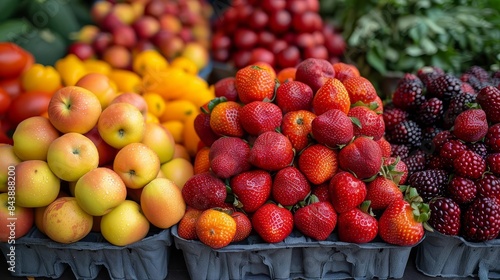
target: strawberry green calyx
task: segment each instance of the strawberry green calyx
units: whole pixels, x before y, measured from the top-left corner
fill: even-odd
[[[223,96],[219,97],[217,97],[213,99],[210,101],[209,102],[207,106],[208,108],[208,112],[206,113],[210,113],[212,111],[215,106],[219,104],[227,101],[227,98]],[[206,111],[207,110],[203,107],[201,107],[202,111]]]
[[[402,190],[404,194],[404,199],[410,204],[412,208],[415,221],[422,223],[424,223],[428,221],[430,217],[430,209],[428,204],[423,202],[423,198],[419,196],[418,191],[414,188],[410,186],[402,186]]]

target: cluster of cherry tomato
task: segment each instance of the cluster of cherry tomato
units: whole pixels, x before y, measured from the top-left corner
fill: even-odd
[[[42,115],[47,114],[47,110],[48,104],[52,95],[57,89],[61,87],[61,79],[59,73],[51,66],[46,66],[41,64],[37,64],[32,54],[13,43],[9,42],[0,42],[0,143],[12,143],[11,135],[17,125],[23,120],[32,116]]]

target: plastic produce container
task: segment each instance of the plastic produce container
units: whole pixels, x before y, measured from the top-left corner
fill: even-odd
[[[201,279],[323,279],[374,279],[402,278],[412,247],[397,246],[378,241],[362,244],[340,242],[334,233],[326,241],[315,241],[298,233],[294,232],[282,242],[271,244],[263,242],[258,236],[253,235],[241,242],[232,244],[218,250],[214,250],[198,241],[194,240],[186,240],[178,236],[176,225],[172,229],[175,246],[182,251],[190,277],[194,280]]]
[[[484,242],[467,242],[464,238],[457,236],[449,236],[436,232],[427,232],[425,240],[419,244],[416,250],[416,259],[415,263],[417,270],[428,276],[435,277],[477,277],[481,280],[492,279],[500,279],[500,239],[496,239]]]
[[[77,279],[95,279],[103,267],[107,268],[110,279],[165,279],[168,273],[168,265],[172,240],[170,229],[162,230],[153,230],[142,240],[126,246],[115,246],[106,241],[101,234],[92,232],[82,240],[69,244],[62,244],[51,240],[37,229],[33,228],[28,234],[16,240],[15,249],[15,272],[10,272],[14,276],[22,276],[59,278],[63,274],[68,265]],[[1,243],[0,248],[5,257],[9,252],[10,244]]]

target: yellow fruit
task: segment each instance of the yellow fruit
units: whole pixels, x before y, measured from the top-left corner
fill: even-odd
[[[202,69],[202,68],[206,67],[209,61],[209,54],[207,48],[204,47],[200,44],[196,42],[191,42],[186,44],[181,53],[181,56],[190,59],[196,64],[198,69]]]
[[[149,72],[144,75],[142,81],[142,92],[155,92],[161,95],[166,100],[171,100],[183,98],[186,93],[185,89],[191,82],[191,76],[182,70],[177,68],[173,68],[169,67],[169,68],[163,71],[155,72]]]
[[[145,119],[146,123],[160,123],[160,122],[157,116],[156,116],[149,111],[146,113],[146,117]]]
[[[193,75],[197,75],[200,69],[199,70],[197,66],[190,58],[180,56],[173,59],[170,65],[171,67],[178,68],[183,70],[187,73]]]
[[[207,82],[200,77],[196,76],[191,76],[189,83],[185,87],[184,91],[183,98],[192,102],[196,107],[200,108],[214,98],[215,98],[215,94],[213,86],[209,86]]]
[[[88,59],[83,61],[83,64],[88,73],[98,73],[103,74],[107,76],[111,72],[112,68],[108,63],[102,60],[92,59]]]
[[[190,116],[189,116],[184,123],[183,136],[183,143],[191,157],[193,157],[194,158],[197,152],[199,147],[200,139],[194,128],[194,120],[197,116],[198,115],[194,114]]]
[[[173,121],[162,122],[161,124],[170,131],[173,137],[174,137],[175,143],[182,144],[184,141],[184,136],[183,132],[184,128],[184,123],[180,121],[173,120]]]
[[[159,117],[163,114],[166,108],[166,103],[162,96],[156,93],[152,92],[148,92],[143,94],[143,96],[148,106],[148,112],[151,112],[154,116]]]
[[[141,85],[142,81],[139,75],[131,71],[118,69],[113,69],[109,74],[109,78],[115,83],[119,92],[132,92],[137,93],[141,92]]]
[[[176,143],[174,149],[174,153],[173,158],[183,158],[190,161],[191,159],[191,158],[187,150],[183,145]]]
[[[155,50],[146,50],[139,53],[134,57],[133,62],[133,67],[132,65],[134,71],[141,76],[151,73],[159,72],[160,71],[164,71],[168,66],[168,62],[165,57]]]
[[[191,115],[199,113],[199,107],[198,107],[190,101],[183,99],[176,100],[165,102],[165,109],[163,113],[159,118],[161,122],[176,120],[183,122]]]
[[[183,158],[175,158],[162,164],[161,169],[166,178],[171,180],[182,190],[185,183],[188,179],[194,175],[193,166],[191,162]]]

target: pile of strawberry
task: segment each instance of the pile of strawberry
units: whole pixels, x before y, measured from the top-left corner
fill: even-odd
[[[484,241],[498,238],[500,231],[500,72],[490,73],[478,66],[474,66],[457,76],[444,72],[437,67],[424,67],[415,74],[407,73],[399,83],[392,97],[392,102],[386,105],[383,115],[386,126],[386,138],[391,143],[392,151],[391,156],[400,158],[407,165],[409,172],[408,183],[417,190],[425,202],[429,203],[431,214],[428,223],[436,230],[444,234],[461,236],[470,241]]]
[[[218,97],[205,106],[195,120],[195,129],[208,152],[206,169],[197,169],[201,148],[195,160],[196,174],[185,183],[182,193],[188,207],[204,211],[208,209],[225,209],[247,217],[246,227],[238,227],[237,232],[246,232],[245,238],[250,234],[258,234],[265,243],[282,242],[294,229],[316,240],[325,240],[335,232],[341,242],[367,243],[378,237],[388,243],[400,245],[414,245],[422,239],[424,232],[422,222],[428,218],[428,207],[413,188],[400,189],[407,179],[407,168],[403,162],[391,157],[390,145],[384,137],[383,105],[373,86],[354,66],[342,63],[332,64],[326,60],[310,58],[298,64],[293,75],[280,82],[276,77],[282,77],[281,73],[275,73],[272,67],[263,63],[247,66],[238,70],[235,76],[216,82],[215,90]],[[181,220],[178,233],[183,238],[180,228],[185,223]],[[218,229],[214,227],[212,234],[217,237]],[[226,245],[233,241],[228,239]]]

